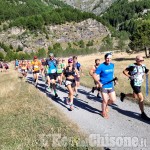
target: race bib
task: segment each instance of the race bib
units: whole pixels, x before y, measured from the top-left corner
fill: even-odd
[[[52,69],[51,72],[52,73],[56,73],[56,69]]]
[[[40,67],[36,65],[35,64],[34,68],[37,69]]]

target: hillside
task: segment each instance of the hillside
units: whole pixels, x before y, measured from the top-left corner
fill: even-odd
[[[84,54],[95,52],[99,50],[103,38],[109,34],[108,28],[101,24],[101,18],[89,12],[83,12],[68,5],[61,1],[57,0],[10,0],[6,1],[0,0],[0,11],[1,9],[0,18],[0,54],[0,59],[4,59],[11,60],[17,58],[21,58],[17,55],[21,55],[21,57],[29,58],[29,57],[28,54],[34,53],[41,57],[46,56],[48,51],[54,51],[54,53],[61,55]],[[41,51],[45,55],[37,54],[40,49]],[[23,52],[27,52],[27,55]],[[4,9],[7,7],[9,9]],[[26,56],[22,56],[25,54]]]
[[[111,5],[112,3],[116,1],[117,0],[83,0],[85,1],[79,0],[81,1],[77,0],[61,0],[66,3],[67,3],[67,4],[72,6],[83,11],[91,12],[97,15],[99,15],[103,12],[107,10]]]
[[[128,0],[121,0],[114,3],[113,4],[103,15],[102,18],[105,23],[110,25],[114,27],[116,31],[126,31],[129,35],[131,41],[130,46],[130,47],[135,50],[140,50],[146,47],[150,47],[150,23],[150,0],[139,0],[141,1],[134,0],[130,1],[132,0],[126,1]]]
[[[88,19],[78,23],[72,23],[74,22],[58,25],[51,25],[45,26],[46,34],[41,32],[33,33],[30,31],[26,29],[15,27],[9,29],[0,33],[0,40],[1,42],[7,44],[5,45],[9,45],[11,44],[13,48],[18,49],[16,48],[20,45],[23,49],[23,50],[27,52],[31,52],[32,50],[36,50],[42,48],[46,48],[47,50],[49,46],[51,46],[56,43],[60,43],[63,47],[63,49],[67,48],[68,44],[69,43],[70,43],[78,48],[78,47],[75,43],[76,41],[76,43],[82,40],[86,43],[93,40],[96,41],[92,44],[94,44],[95,48],[99,49],[99,41],[108,34],[108,32],[107,28],[97,21],[92,19]]]
[[[0,0],[0,22],[10,20],[15,19],[19,17],[25,17],[33,15],[37,15],[42,13],[45,12],[52,10],[52,8],[60,8],[69,7],[69,6],[58,0],[26,0]]]

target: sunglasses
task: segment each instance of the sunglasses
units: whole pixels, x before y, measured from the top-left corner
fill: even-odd
[[[136,60],[139,62],[143,62],[145,60]]]

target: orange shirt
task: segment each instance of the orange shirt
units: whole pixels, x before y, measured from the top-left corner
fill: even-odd
[[[40,69],[41,63],[38,59],[37,61],[32,61],[32,63],[31,63],[33,67],[34,72],[35,71],[39,71]]]

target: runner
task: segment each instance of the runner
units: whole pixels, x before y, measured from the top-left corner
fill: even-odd
[[[22,60],[21,69],[21,73],[24,78],[27,76],[27,64],[25,60],[23,62]]]
[[[82,73],[82,70],[81,65],[77,60],[77,56],[73,56],[73,63],[74,67],[78,70],[78,75],[79,76],[75,75],[75,80],[76,84],[75,91],[76,95],[75,93],[75,97],[78,97],[78,89],[80,85],[80,73]]]
[[[63,71],[66,67],[66,65],[65,60],[66,59],[62,58],[62,63]]]
[[[34,84],[37,88],[38,81],[40,70],[41,64],[37,57],[38,56],[34,56],[34,58],[31,64],[32,64],[32,69],[34,81]]]
[[[139,102],[139,107],[141,111],[141,117],[142,119],[150,121],[150,118],[145,114],[144,109],[144,97],[141,91],[141,88],[143,80],[143,76],[149,72],[149,71],[143,63],[144,60],[142,56],[138,55],[137,57],[136,55],[136,61],[135,63],[128,66],[123,72],[123,74],[130,78],[130,84],[133,90],[133,93],[123,94],[125,93],[120,93],[120,98],[123,103],[125,97],[131,97],[137,99]]]
[[[41,68],[42,80],[45,81],[45,71],[46,61],[44,57],[41,61]]]
[[[18,70],[19,64],[19,62],[16,58],[15,63],[15,70]]]
[[[76,85],[75,79],[75,75],[78,76],[78,70],[74,67],[73,63],[73,59],[71,58],[69,58],[68,61],[68,65],[64,71],[63,73],[66,78],[66,80],[65,84],[69,92],[68,95],[67,104],[71,105],[70,106],[70,110],[73,110],[74,109],[73,102],[73,97]]]
[[[48,86],[47,90],[50,91],[50,87],[52,87],[54,91],[55,97],[58,97],[58,95],[56,91],[56,85],[57,71],[57,64],[55,58],[54,60],[54,55],[55,54],[51,53],[49,54],[49,58],[46,62],[47,68],[48,66],[47,78],[48,82]]]
[[[4,71],[3,70],[3,64],[1,60],[0,62],[0,72]]]
[[[28,73],[30,73],[32,69],[31,62],[32,61],[27,60],[27,69]]]
[[[3,65],[3,70],[6,71],[9,69],[9,66],[7,62],[4,62]]]
[[[105,57],[105,62],[99,65],[96,71],[93,76],[94,80],[98,83],[100,88],[101,88],[101,93],[103,101],[102,104],[102,115],[104,118],[108,118],[108,105],[114,103],[116,100],[116,95],[114,89],[114,83],[109,81],[113,80],[114,76],[114,65],[115,64],[111,63],[112,54],[110,53],[106,53],[104,59]],[[99,75],[100,79],[98,79],[97,75]],[[116,81],[115,82],[116,84]]]
[[[100,64],[100,59],[95,59],[95,65],[93,66],[92,67],[89,72],[89,73],[92,77],[93,79],[93,76],[96,70]],[[93,94],[95,90],[98,90],[97,97],[97,98],[101,98],[100,95],[100,89],[98,83],[94,81],[94,83],[96,86],[92,88],[92,92]],[[98,76],[98,78],[99,78],[99,77]]]
[[[64,67],[61,62],[61,60],[62,59],[58,58],[57,63],[57,79],[59,84],[62,85],[62,75]]]
[[[66,65],[65,60],[66,59],[62,58],[62,62],[63,72],[64,70],[65,68],[66,70]],[[65,80],[63,75],[62,78],[62,84],[65,84]]]

